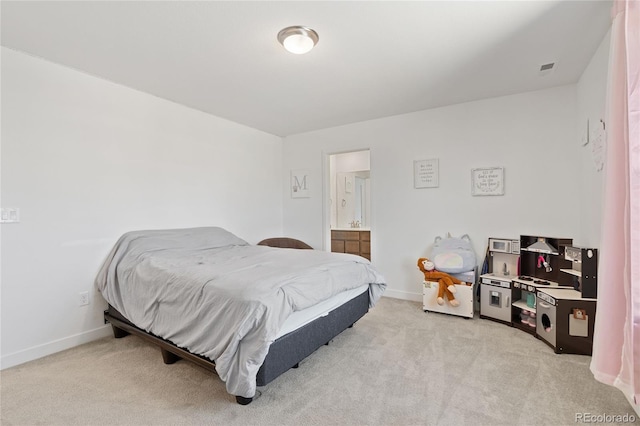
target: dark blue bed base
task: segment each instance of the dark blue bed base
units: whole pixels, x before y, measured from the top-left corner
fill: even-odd
[[[279,338],[270,345],[269,352],[257,374],[256,386],[264,386],[291,368],[296,368],[300,362],[320,347],[324,345],[354,323],[368,312],[369,304],[369,292],[367,290],[358,296],[330,312],[327,316],[321,317]],[[215,373],[215,363],[207,358],[194,354],[167,341],[136,327],[114,308],[110,304],[108,310],[104,312],[105,323],[111,323],[115,337],[120,338],[130,334],[136,335],[159,346],[164,360],[165,364],[172,364],[181,359],[187,359]],[[253,398],[246,398],[236,395],[236,401],[243,405],[249,404]]]

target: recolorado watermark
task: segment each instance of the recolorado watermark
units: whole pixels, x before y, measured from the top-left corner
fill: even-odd
[[[575,423],[580,423],[631,423],[635,422],[637,418],[634,414],[608,414],[604,413],[600,414],[588,413],[575,413]]]

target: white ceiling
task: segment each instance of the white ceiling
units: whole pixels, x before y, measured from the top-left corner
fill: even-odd
[[[18,50],[248,126],[282,136],[462,102],[568,84],[576,82],[610,26],[610,1],[552,1],[289,1],[215,1],[61,2],[1,1],[1,45]],[[304,25],[315,29],[321,37],[317,46],[307,55],[289,54],[276,42],[277,31],[289,25]],[[556,61],[556,70],[547,76],[539,76],[540,65]]]

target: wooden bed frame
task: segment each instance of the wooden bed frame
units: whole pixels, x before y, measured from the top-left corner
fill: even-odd
[[[353,326],[355,322],[367,313],[369,308],[369,289],[325,315],[277,339],[270,345],[268,354],[257,374],[256,381],[256,386],[264,386],[291,368],[297,368],[300,362],[320,347],[327,344],[344,330]],[[113,307],[110,304],[104,314],[105,323],[111,323],[115,338],[121,338],[131,334],[138,336],[160,347],[161,353],[165,364],[172,364],[181,359],[189,360],[206,369],[215,372],[215,363],[208,358],[195,354],[168,341],[138,328]],[[244,405],[251,403],[253,399],[240,396],[236,396],[237,403]],[[278,247],[284,247],[283,238],[278,238]],[[292,247],[295,248],[309,248],[305,243],[305,247]],[[296,240],[288,239],[297,245]]]

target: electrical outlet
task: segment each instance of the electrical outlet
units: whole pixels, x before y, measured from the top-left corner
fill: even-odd
[[[79,293],[79,305],[81,306],[88,305],[89,303],[89,295],[88,291],[84,291]]]
[[[0,208],[0,223],[20,223],[20,208]]]

